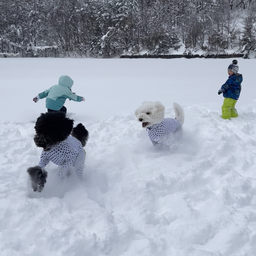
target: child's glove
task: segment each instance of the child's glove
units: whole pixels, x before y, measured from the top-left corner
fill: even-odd
[[[33,101],[36,103],[40,98],[37,96],[33,98]]]
[[[219,95],[224,92],[223,91],[221,88],[218,92],[218,96]]]

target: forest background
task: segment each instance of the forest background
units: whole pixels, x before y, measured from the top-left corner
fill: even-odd
[[[256,46],[256,0],[205,0],[201,1],[195,0],[0,0],[0,53],[15,54],[24,57],[59,57],[63,56],[100,57],[108,58],[113,57],[119,57],[123,54],[148,54],[155,55],[180,53],[185,54],[194,54],[200,52],[207,54],[217,54],[242,53],[245,58],[254,58]]]

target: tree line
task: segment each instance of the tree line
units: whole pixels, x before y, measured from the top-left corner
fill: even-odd
[[[125,53],[136,54],[142,51],[148,52],[153,55],[165,54],[183,47],[187,53],[199,50],[215,53],[221,53],[229,49],[236,49],[247,54],[256,49],[256,5],[255,0],[159,0],[0,0],[0,45],[6,45],[11,46],[6,51],[16,51],[21,50],[35,54],[35,49],[43,49],[43,47],[51,47],[58,50],[58,54],[65,55],[76,54],[80,56],[109,57],[115,57]]]

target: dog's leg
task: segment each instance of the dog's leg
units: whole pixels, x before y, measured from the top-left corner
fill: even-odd
[[[29,175],[31,180],[31,184],[33,191],[37,192],[35,191],[41,192],[43,189],[46,182],[47,176],[47,172],[44,170],[39,166],[34,166],[36,167],[31,167],[27,169],[27,171]]]

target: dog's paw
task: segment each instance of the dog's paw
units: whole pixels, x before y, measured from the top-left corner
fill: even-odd
[[[31,180],[31,184],[33,191],[41,192],[42,191],[47,180],[47,172],[40,167],[38,166],[34,166],[36,167],[31,167],[27,169],[28,174],[29,174]]]

